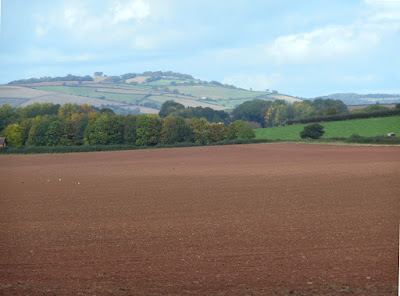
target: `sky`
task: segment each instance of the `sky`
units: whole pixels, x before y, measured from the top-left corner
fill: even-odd
[[[309,98],[341,92],[370,93],[389,93],[400,94],[400,0],[228,0],[0,0],[0,85],[13,80],[47,76],[90,75],[99,70],[108,76],[149,71],[172,71],[188,74],[203,80],[214,80],[253,90],[276,90],[282,93],[305,98]]]

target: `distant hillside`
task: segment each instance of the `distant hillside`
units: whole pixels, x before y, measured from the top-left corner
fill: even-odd
[[[384,104],[393,104],[400,103],[400,94],[367,94],[361,95],[363,94],[349,93],[337,93],[329,95],[318,97],[319,98],[327,99],[328,98],[341,100],[347,105],[360,105],[377,104],[375,103]]]
[[[0,86],[0,105],[8,104],[14,107],[22,106],[23,107],[36,103],[51,103],[63,105],[67,103],[86,104],[96,107],[109,107],[115,110],[121,109],[125,109],[131,113],[157,113],[158,110],[141,106],[135,106],[104,99],[101,99],[83,96],[79,96],[54,92],[19,86],[10,86]]]
[[[255,99],[272,100],[281,99],[289,102],[302,101],[297,98],[275,92],[252,91],[214,81],[207,82],[194,78],[190,75],[172,72],[152,72],[148,71],[140,74],[129,73],[118,76],[106,76],[101,72],[96,72],[94,77],[86,76],[82,77],[70,75],[55,78],[47,77],[12,81],[8,84],[17,87],[22,87],[21,91],[28,88],[53,93],[57,93],[64,96],[68,95],[85,99],[95,99],[95,103],[103,105],[105,100],[116,112],[116,108],[128,110],[140,108],[140,112],[148,113],[150,107],[152,113],[157,113],[163,103],[168,100],[173,100],[182,104],[186,107],[209,107],[215,110],[224,110],[233,109],[244,102]],[[21,95],[15,94],[12,105],[17,106],[22,103],[31,104],[25,95],[21,93]],[[0,104],[7,102],[10,98],[3,86],[0,90]]]

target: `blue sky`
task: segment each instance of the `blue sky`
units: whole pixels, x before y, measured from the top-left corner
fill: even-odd
[[[72,74],[85,76],[99,70],[108,75],[117,75],[132,72],[168,70],[189,74],[204,80],[215,80],[254,90],[272,89],[283,93],[301,97],[313,97],[338,92],[379,93],[400,93],[400,0],[308,0],[302,1],[290,0],[68,0],[1,0],[0,63],[0,84],[23,78]]]

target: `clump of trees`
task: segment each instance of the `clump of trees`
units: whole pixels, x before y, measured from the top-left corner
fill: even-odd
[[[304,127],[304,128],[300,133],[301,138],[304,139],[308,138],[313,139],[318,139],[323,136],[324,132],[325,134],[324,128],[323,126],[317,123],[316,123],[309,125]]]
[[[67,76],[61,77],[46,77],[25,79],[17,80],[9,82],[8,84],[27,84],[45,82],[51,82],[70,81],[80,81],[78,82],[87,81],[93,81],[93,78],[89,75],[83,76],[79,76],[68,74]]]
[[[228,125],[230,120],[229,114],[223,111],[214,110],[208,107],[202,108],[204,107],[188,107],[186,108],[181,104],[174,101],[165,101],[161,107],[159,114],[159,116],[164,118],[168,116],[168,115],[181,116],[184,118],[204,118],[211,122],[219,123],[222,122]]]
[[[345,112],[347,113],[332,115],[318,116],[306,117],[293,120],[287,120],[286,123],[287,125],[296,124],[303,124],[316,122],[320,122],[339,121],[357,119],[368,118],[387,117],[391,116],[400,115],[400,109],[388,109],[381,111],[377,110],[370,112],[359,112],[354,113],[354,111],[351,113]]]
[[[26,107],[13,108],[7,104],[0,107],[0,135],[6,137],[10,147],[31,146],[69,146],[92,145],[114,145],[125,144],[139,146],[153,146],[159,144],[172,144],[182,142],[189,142],[201,144],[208,144],[228,139],[249,139],[254,138],[254,133],[246,122],[236,121],[228,126],[221,122],[211,122],[204,117],[200,118],[193,117],[189,118],[169,113],[165,118],[155,114],[143,115],[117,115],[109,108],[97,109],[88,105],[66,104],[62,106],[49,103],[37,103]]]
[[[352,114],[369,113],[374,112],[389,111],[390,109],[390,108],[383,106],[382,106],[378,104],[374,104],[362,109],[357,109],[352,111]]]
[[[313,101],[307,100],[290,104],[282,100],[276,100],[274,101],[259,99],[245,102],[232,111],[234,119],[255,122],[261,125],[261,127],[268,127],[285,125],[289,121],[302,118],[310,118],[314,116],[318,116],[322,117],[345,113],[348,110],[346,105],[341,100],[325,99],[317,99]]]

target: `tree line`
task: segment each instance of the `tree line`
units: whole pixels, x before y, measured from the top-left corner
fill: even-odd
[[[89,75],[83,76],[79,76],[68,74],[67,76],[61,77],[47,77],[47,76],[39,78],[34,78],[17,80],[9,82],[8,84],[29,84],[33,83],[50,82],[55,82],[76,81],[80,81],[78,82],[87,81],[93,81],[93,78]]]
[[[254,128],[269,127],[285,125],[287,121],[303,118],[308,118],[319,115],[320,116],[326,116],[345,113],[348,112],[347,106],[340,100],[326,99],[317,99],[313,101],[307,100],[290,104],[282,100],[268,101],[260,99],[254,99],[256,100],[248,101],[243,103],[233,110],[233,116],[235,120],[242,120],[251,122]]]
[[[164,118],[170,115],[177,116],[181,116],[185,118],[205,118],[211,122],[222,122],[229,126],[230,120],[229,114],[221,110],[215,110],[211,108],[207,107],[186,107],[183,105],[174,101],[170,100],[163,103],[159,112],[159,115]]]
[[[108,108],[97,109],[88,105],[66,104],[62,106],[49,103],[36,103],[26,107],[13,108],[9,105],[0,106],[0,135],[7,137],[8,144],[13,147],[28,146],[59,146],[92,145],[116,145],[123,144],[139,146],[153,146],[160,143],[171,144],[182,142],[189,142],[201,144],[208,144],[228,139],[248,139],[256,137],[253,131],[245,121],[237,120],[227,126],[222,122],[211,122],[204,118],[186,118],[182,116],[169,114],[164,118],[155,114],[143,115],[118,115]]]

